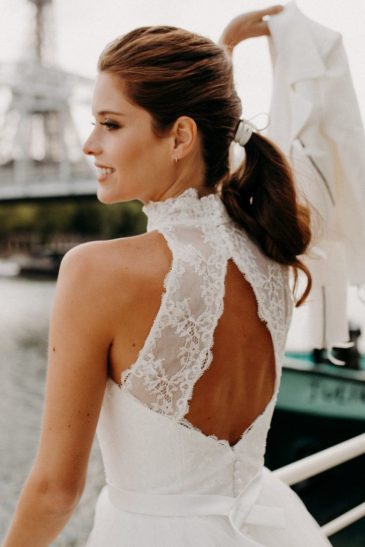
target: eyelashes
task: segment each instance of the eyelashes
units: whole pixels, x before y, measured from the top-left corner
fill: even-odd
[[[118,124],[114,122],[109,120],[104,120],[106,121],[100,122],[99,121],[100,125],[105,126],[108,131],[119,129],[121,126]],[[95,126],[97,125],[96,122],[91,122],[91,124]]]
[[[99,123],[104,126],[109,130],[117,129],[121,127],[120,126],[114,122],[106,120],[107,121],[101,122]]]

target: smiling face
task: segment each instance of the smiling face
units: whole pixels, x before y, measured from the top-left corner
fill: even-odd
[[[155,200],[165,193],[174,181],[176,170],[173,154],[174,140],[172,134],[167,133],[162,137],[155,135],[152,129],[152,117],[146,110],[130,102],[123,88],[123,83],[119,76],[105,72],[101,72],[96,81],[93,98],[93,114],[96,120],[94,129],[85,143],[83,149],[85,154],[94,156],[98,172],[98,185],[97,196],[100,201],[107,204],[138,199],[144,203],[151,199]]]

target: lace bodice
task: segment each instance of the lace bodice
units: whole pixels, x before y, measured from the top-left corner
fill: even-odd
[[[213,333],[223,310],[224,285],[228,259],[232,259],[253,288],[258,304],[258,314],[267,325],[272,337],[277,368],[276,387],[279,381],[282,357],[292,305],[288,288],[287,269],[264,256],[243,230],[231,220],[218,194],[212,194],[199,198],[196,188],[189,188],[176,197],[158,202],[149,202],[142,208],[148,218],[147,231],[158,230],[165,238],[173,257],[171,267],[165,279],[161,305],[149,334],[134,364],[122,374],[122,387],[152,410],[184,423],[194,386],[199,378],[208,368],[212,360]]]

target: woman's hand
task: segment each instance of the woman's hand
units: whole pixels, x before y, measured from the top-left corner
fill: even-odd
[[[262,10],[253,11],[242,14],[234,18],[225,28],[219,41],[219,44],[227,47],[229,51],[232,51],[234,47],[247,38],[269,35],[270,33],[267,23],[264,19],[265,16],[270,16],[275,15],[283,11],[284,6],[279,5],[275,5]]]

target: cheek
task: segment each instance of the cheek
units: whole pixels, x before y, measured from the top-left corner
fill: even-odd
[[[148,152],[149,148],[145,140],[141,139],[139,134],[129,133],[126,131],[114,144],[113,149],[113,153],[115,164],[122,166],[125,168],[131,167],[144,155]]]
[[[153,135],[150,139],[146,139],[141,145],[141,155],[143,155],[150,164],[151,167],[157,168],[165,166],[170,162],[168,162],[169,154],[169,142],[167,138],[157,138]]]
[[[167,156],[167,147],[165,141],[157,140],[154,138],[142,138],[139,134],[136,138],[128,140],[121,149],[118,163],[123,164],[126,169],[133,169],[136,174],[147,169],[152,171],[149,175],[153,175],[156,171],[161,172],[166,164]]]

